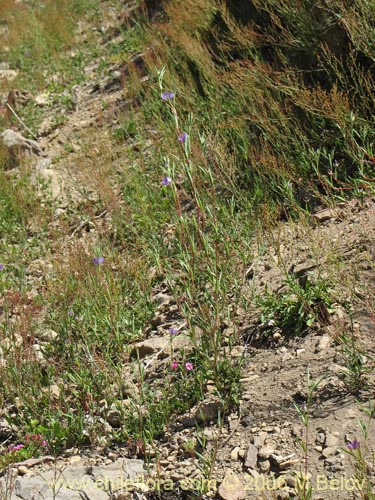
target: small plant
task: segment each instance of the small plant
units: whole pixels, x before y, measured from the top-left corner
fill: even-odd
[[[369,356],[358,346],[358,342],[353,332],[352,328],[350,332],[344,332],[339,336],[338,340],[341,346],[341,352],[345,360],[345,368],[342,372],[345,381],[350,390],[356,392],[362,390],[366,390],[368,387],[368,374],[372,371],[373,367],[370,366],[369,360]]]
[[[375,416],[375,406],[373,403],[369,402],[368,406],[360,406],[360,409],[367,415],[367,420],[359,419],[359,425],[363,440],[359,441],[355,438],[345,446],[342,450],[350,456],[354,469],[354,476],[360,488],[361,497],[366,500],[375,500],[375,494],[373,490],[373,483],[372,476],[375,464],[375,459],[374,450],[370,451],[367,444],[368,439],[372,422]]]
[[[287,333],[293,333],[299,336],[305,329],[326,321],[324,310],[330,312],[330,307],[333,301],[329,284],[320,280],[311,282],[308,278],[302,287],[296,278],[289,276],[284,283],[286,290],[280,293],[268,293],[263,297],[258,298],[258,303],[261,308],[261,323],[268,324],[281,328]]]
[[[325,376],[322,376],[315,380],[311,379],[310,371],[308,369],[307,374],[307,395],[306,402],[301,405],[294,403],[296,409],[303,425],[304,429],[304,436],[298,439],[298,443],[303,453],[303,461],[304,465],[299,474],[297,474],[296,481],[296,488],[301,500],[312,500],[313,489],[309,479],[308,471],[309,451],[309,432],[310,414],[315,392]]]
[[[35,458],[45,454],[48,449],[48,444],[41,434],[35,434],[29,435],[27,434],[24,439],[23,443],[15,444],[10,445],[7,450],[0,459],[0,469],[2,469],[13,463],[20,462],[29,458]]]

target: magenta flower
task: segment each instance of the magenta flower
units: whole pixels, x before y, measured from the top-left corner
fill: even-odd
[[[188,362],[185,365],[186,370],[188,371],[192,371],[193,369],[194,368],[192,363]]]
[[[163,91],[161,98],[162,96],[162,100],[166,101],[174,99],[175,95],[175,94],[176,93],[172,92],[165,91],[164,93]]]
[[[101,257],[96,257],[93,259],[93,263],[96,265],[100,265],[104,263],[104,259],[105,260],[103,256],[99,256]]]
[[[20,449],[24,448],[24,445],[23,444],[19,444],[17,445],[13,445],[9,446],[9,451],[11,452],[15,451],[19,451]]]
[[[164,186],[168,186],[172,183],[172,179],[170,177],[166,176],[162,179],[162,185]]]
[[[41,444],[42,447],[47,447],[48,445],[46,440],[43,440]]]
[[[360,442],[355,439],[347,445],[348,449],[353,450],[354,450],[360,447]]]
[[[184,133],[180,134],[178,138],[178,140],[179,142],[184,144],[186,141],[188,137],[188,135],[185,131]]]
[[[172,365],[172,369],[175,370],[178,368],[178,364],[177,361],[173,361]]]

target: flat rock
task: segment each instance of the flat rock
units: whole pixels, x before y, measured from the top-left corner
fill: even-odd
[[[257,464],[258,451],[257,447],[252,444],[250,444],[247,451],[245,462],[245,467],[253,469],[255,469]]]
[[[335,214],[333,210],[329,209],[324,209],[326,210],[323,210],[314,214],[313,217],[316,222],[321,223],[334,218],[335,216]]]
[[[160,351],[164,353],[165,355],[169,355],[171,348],[171,342],[173,342],[173,348],[178,349],[189,346],[190,345],[190,341],[188,337],[184,335],[177,335],[170,338],[169,336],[157,337],[153,337],[136,343],[133,348],[131,355],[134,357],[144,358],[145,356],[154,354]]]
[[[14,484],[14,491],[10,498],[12,500],[34,500],[38,498],[46,500],[82,500],[82,492],[86,497],[98,500],[108,500],[110,493],[118,492],[126,486],[126,480],[136,480],[147,475],[144,469],[142,460],[132,459],[126,460],[122,458],[108,465],[93,467],[91,476],[87,474],[87,470],[85,466],[69,466],[55,471],[51,466],[51,469],[37,476],[17,478]],[[0,490],[6,486],[3,478],[0,483]]]

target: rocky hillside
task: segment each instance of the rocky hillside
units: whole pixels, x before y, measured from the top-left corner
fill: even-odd
[[[363,0],[299,2],[186,0],[150,1],[3,0],[0,6],[0,371],[0,447],[0,499],[209,499],[375,499],[373,418],[375,414],[374,373],[375,272],[374,267],[375,206],[374,187],[374,8]]]

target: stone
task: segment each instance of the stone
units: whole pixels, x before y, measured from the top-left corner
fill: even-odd
[[[0,81],[2,80],[13,81],[18,75],[18,74],[15,70],[7,69],[0,69]]]
[[[46,361],[44,353],[45,351],[44,347],[38,344],[34,344],[32,347],[32,349],[34,353],[35,358],[42,367],[46,367],[47,365],[47,361]]]
[[[230,456],[231,460],[233,461],[237,461],[239,458],[239,452],[240,448],[237,446],[231,451]]]
[[[49,329],[42,332],[41,331],[40,338],[43,340],[49,341],[53,340],[57,338],[59,334],[53,330],[51,329]]]
[[[56,384],[52,384],[49,388],[49,392],[52,399],[57,400],[59,399],[60,395],[60,389],[58,385]]]
[[[104,466],[96,466],[92,468],[89,476],[86,472],[87,468],[79,465],[69,466],[61,469],[46,471],[37,476],[17,478],[15,485],[15,498],[25,500],[33,500],[37,498],[42,498],[46,500],[81,500],[82,498],[80,491],[84,491],[85,497],[92,498],[96,500],[108,500],[108,492],[115,493],[122,489],[126,480],[131,480],[141,476],[145,477],[147,474],[143,467],[143,460],[127,460],[121,459]]]
[[[333,447],[327,447],[323,449],[322,454],[323,457],[327,458],[336,454],[337,453],[337,449]]]
[[[51,167],[52,162],[51,158],[47,157],[39,160],[35,167],[35,170],[37,174],[40,174],[45,170]]]
[[[241,481],[237,475],[232,474],[230,475],[226,475],[223,480],[218,489],[218,493],[219,497],[223,500],[242,500],[246,497],[246,493],[243,485]]]
[[[316,222],[321,223],[322,223],[331,219],[335,217],[335,214],[333,210],[329,209],[324,209],[326,210],[323,210],[314,214],[313,213],[313,218]]]
[[[116,495],[116,500],[129,500],[131,497],[131,493],[129,492],[125,492],[127,493],[120,493],[117,497]]]
[[[245,467],[252,469],[255,469],[257,464],[258,450],[253,444],[250,444],[247,451],[245,462]]]
[[[324,334],[319,340],[319,341],[317,344],[315,351],[316,353],[320,353],[324,352],[328,349],[332,342],[330,335]]]
[[[169,353],[171,348],[171,341],[173,343],[173,347],[177,349],[189,347],[190,343],[190,339],[184,335],[175,335],[172,340],[169,336],[157,337],[153,337],[136,343],[133,348],[131,355],[134,358],[138,357],[141,359],[148,355],[154,354],[160,351],[166,356],[170,354]]]
[[[47,93],[42,93],[35,97],[34,101],[37,106],[43,107],[48,105],[50,101],[49,96]]]
[[[12,426],[8,423],[6,419],[2,418],[4,419],[0,419],[0,438],[5,441],[7,439],[13,435],[13,431]]]
[[[267,459],[275,452],[276,448],[276,444],[273,442],[269,442],[264,445],[261,448],[258,453],[258,457],[261,459]]]
[[[28,139],[24,137],[19,133],[11,129],[7,129],[0,134],[0,142],[3,148],[5,149],[7,157],[5,163],[5,167],[8,169],[17,167],[20,163],[20,155],[26,152],[41,155],[42,151],[38,143],[32,140]]]
[[[170,304],[171,300],[172,300],[171,296],[160,292],[153,297],[153,301],[155,302],[158,307],[158,308],[165,307]]]
[[[339,433],[327,433],[326,437],[325,438],[325,446],[330,448],[332,447],[336,447],[339,441]]]
[[[254,446],[258,447],[259,448],[264,445],[265,440],[267,437],[267,432],[263,431],[261,431],[258,435],[254,436],[254,443],[253,441]]]
[[[22,465],[20,466],[19,466],[17,470],[20,475],[23,476],[29,473],[29,469],[26,466]]]
[[[196,414],[196,418],[198,422],[204,423],[212,421],[217,421],[219,414],[223,409],[223,404],[218,400],[214,401],[211,401],[200,404]]]
[[[121,425],[120,415],[117,409],[111,409],[108,413],[106,419],[107,422],[114,428],[119,428]]]
[[[265,460],[263,461],[259,461],[259,469],[261,473],[265,473],[264,474],[269,472],[270,468],[271,465],[269,460]]]

